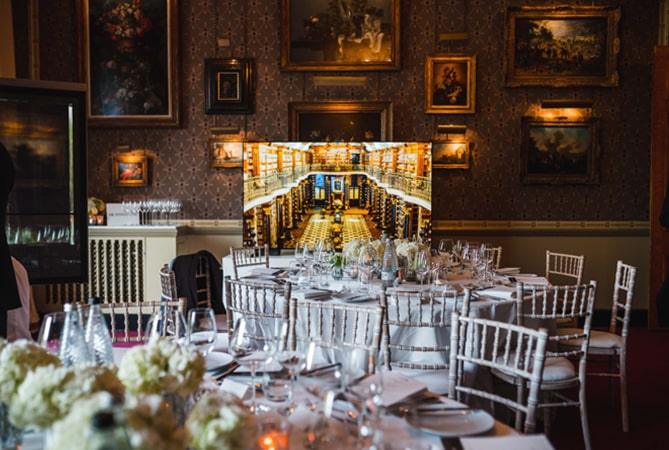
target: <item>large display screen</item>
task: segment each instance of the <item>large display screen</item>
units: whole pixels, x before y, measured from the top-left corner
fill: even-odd
[[[339,250],[352,239],[378,238],[384,231],[389,237],[431,239],[431,142],[245,142],[243,153],[244,193],[244,245],[251,246],[268,244],[276,254],[285,249],[294,249],[296,242],[314,242],[319,239],[331,239]]]

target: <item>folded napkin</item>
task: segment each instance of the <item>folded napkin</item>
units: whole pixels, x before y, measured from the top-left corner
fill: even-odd
[[[515,274],[519,274],[521,268],[517,267],[506,267],[502,268],[498,268],[495,273],[508,275]]]
[[[509,300],[515,297],[516,288],[514,287],[499,285],[477,291],[478,295],[485,297],[489,297],[493,298]]]
[[[459,439],[463,450],[497,450],[501,448],[510,448],[518,450],[551,450],[555,449],[544,434],[534,434],[532,435],[523,435],[503,436],[491,438],[492,437],[462,437]]]
[[[315,300],[320,300],[332,298],[332,292],[328,290],[324,289],[317,289],[296,289],[291,292],[291,295],[297,298]]]
[[[549,284],[548,280],[544,277],[536,276],[530,276],[516,275],[518,276],[514,276],[516,282],[521,282],[525,284],[538,285],[547,285]]]
[[[275,276],[281,274],[285,269],[278,268],[274,268],[258,267],[259,268],[254,268],[250,271],[253,275],[268,276]]]
[[[382,370],[382,371],[366,378],[352,388],[355,393],[362,395],[372,383],[382,383],[383,387],[381,395],[381,402],[384,407],[389,407],[411,396],[423,391],[427,388],[425,384],[409,376],[393,371],[388,371]]]

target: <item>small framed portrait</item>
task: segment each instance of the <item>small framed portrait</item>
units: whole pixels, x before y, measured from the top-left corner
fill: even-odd
[[[454,140],[432,141],[432,167],[436,169],[468,169],[470,166],[470,157],[469,142],[465,139]]]
[[[243,166],[243,160],[244,142],[240,141],[234,141],[224,140],[220,138],[214,137],[209,140],[210,162],[210,166],[216,168],[235,168]]]
[[[217,58],[213,59],[205,59],[205,114],[251,114],[253,110],[253,65],[251,59],[226,59]]]
[[[148,186],[148,159],[146,156],[126,155],[120,155],[112,157],[112,183],[114,186],[131,187],[139,187]]]
[[[425,64],[425,112],[436,114],[475,114],[476,68],[476,57],[472,55],[438,55],[436,56],[427,56]]]

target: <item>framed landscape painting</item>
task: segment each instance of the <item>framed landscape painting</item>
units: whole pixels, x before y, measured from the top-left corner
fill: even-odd
[[[599,119],[595,118],[580,120],[549,120],[531,117],[522,117],[522,124],[521,181],[526,184],[598,184],[599,130]]]
[[[281,0],[281,67],[286,70],[301,71],[341,71],[398,70],[400,66],[400,0]]]
[[[468,169],[470,166],[470,154],[468,141],[464,139],[454,140],[432,141],[432,167],[435,169]]]
[[[354,141],[379,141],[392,140],[392,102],[294,102],[289,104],[290,139],[300,141],[324,141],[328,142],[339,141],[347,142]]]
[[[219,168],[235,168],[242,167],[243,163],[243,157],[244,145],[243,141],[233,141],[222,139],[218,137],[212,137],[209,141],[210,167]]]
[[[87,108],[89,125],[104,127],[130,127],[179,126],[179,92],[177,0],[153,0],[114,2],[103,0],[79,0],[81,25],[82,79],[87,81],[89,96]]]
[[[619,7],[592,6],[528,7],[511,7],[507,10],[505,32],[505,77],[507,86],[546,86],[557,87],[580,86],[599,86],[610,87],[618,85],[617,58],[620,46],[618,34],[618,25],[620,18],[620,11]]]

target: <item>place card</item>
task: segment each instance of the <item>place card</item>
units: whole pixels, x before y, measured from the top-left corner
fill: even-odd
[[[500,437],[460,437],[460,444],[464,450],[497,450],[503,448],[511,448],[515,450],[553,450],[555,449],[544,434],[534,434],[532,435],[504,436]]]
[[[381,396],[382,406],[389,407],[411,396],[427,389],[425,384],[404,374],[393,371],[383,371],[364,379],[352,388],[355,392],[362,395],[371,383],[382,383],[383,389]]]

